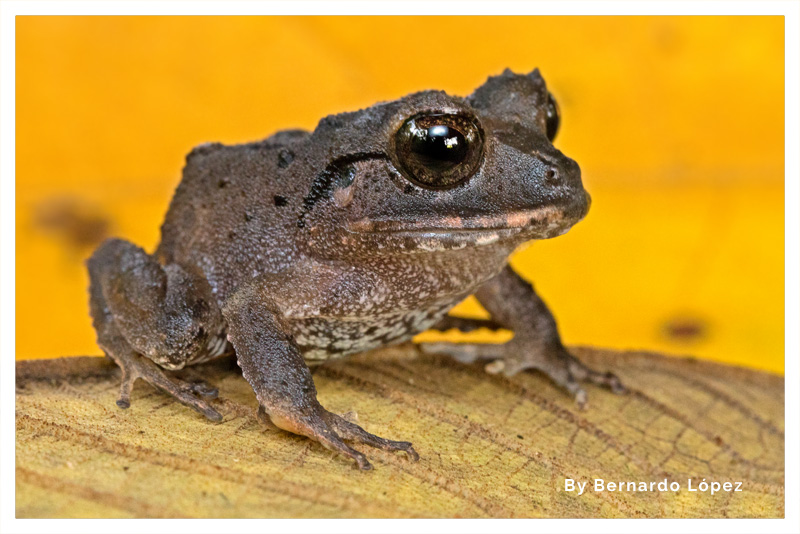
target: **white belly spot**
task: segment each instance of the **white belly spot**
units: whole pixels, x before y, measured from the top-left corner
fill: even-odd
[[[443,317],[453,304],[448,303],[421,310],[405,311],[368,317],[338,318],[308,318],[296,321],[292,325],[293,335],[307,362],[314,363],[374,349],[382,346],[399,343],[411,339],[414,335],[431,327]]]

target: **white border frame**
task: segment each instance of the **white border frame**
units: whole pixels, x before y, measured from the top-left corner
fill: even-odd
[[[15,222],[15,16],[20,15],[424,15],[453,15],[454,1],[293,1],[264,2],[260,1],[10,1],[0,0],[0,186],[2,190],[2,294],[0,337],[3,344],[0,377],[0,533],[137,533],[143,531],[181,533],[231,532],[262,533],[266,528],[285,530],[323,530],[327,532],[403,532],[410,529],[446,531],[481,532],[498,529],[507,532],[575,532],[579,531],[632,533],[703,532],[745,533],[756,532],[800,532],[800,454],[800,394],[797,386],[800,379],[800,281],[800,161],[797,154],[800,146],[800,79],[797,74],[800,63],[800,2],[789,0],[759,1],[608,1],[459,1],[458,15],[781,15],[785,17],[785,362],[786,389],[785,490],[786,515],[785,519],[647,519],[638,521],[613,519],[467,520],[416,520],[412,525],[402,520],[274,520],[52,520],[15,518],[15,385]]]

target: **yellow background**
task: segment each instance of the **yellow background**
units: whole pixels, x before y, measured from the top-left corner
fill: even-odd
[[[555,145],[579,162],[594,204],[588,218],[563,237],[533,244],[516,255],[512,263],[530,279],[555,311],[566,343],[657,350],[784,372],[783,17],[450,17],[303,17],[281,18],[235,17],[16,17],[17,359],[98,353],[88,314],[84,258],[91,252],[91,229],[126,237],[151,251],[187,151],[206,141],[233,143],[259,139],[283,128],[313,128],[320,118],[430,87],[464,95],[507,66],[520,73],[539,67],[561,106],[563,124]],[[468,314],[481,313],[475,302],[467,301],[458,310]]]

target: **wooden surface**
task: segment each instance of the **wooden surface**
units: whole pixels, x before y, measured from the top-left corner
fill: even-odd
[[[542,376],[527,372],[509,379],[484,373],[480,365],[466,366],[404,346],[330,364],[314,374],[322,404],[336,412],[354,411],[360,425],[382,436],[412,441],[422,458],[414,464],[404,456],[361,447],[376,467],[365,474],[311,440],[262,426],[255,417],[255,397],[231,360],[212,362],[197,370],[221,391],[217,405],[226,419],[215,425],[143,383],[138,382],[128,411],[115,407],[119,370],[103,358],[74,358],[17,362],[16,430],[17,434],[16,517],[784,517],[784,378],[695,360],[575,348],[575,353],[592,366],[615,371],[632,390],[623,397],[589,386],[590,407],[583,411]],[[618,481],[679,481],[680,492],[587,492],[580,496],[564,491],[564,479]],[[687,479],[742,482],[742,492],[711,494],[687,491]]]

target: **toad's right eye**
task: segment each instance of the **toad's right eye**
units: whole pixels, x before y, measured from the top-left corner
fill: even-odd
[[[463,115],[432,113],[417,115],[407,120],[395,135],[395,156],[400,169],[407,178],[423,187],[440,189],[452,187],[466,180],[475,173],[479,165],[483,149],[483,132],[475,119]]]

